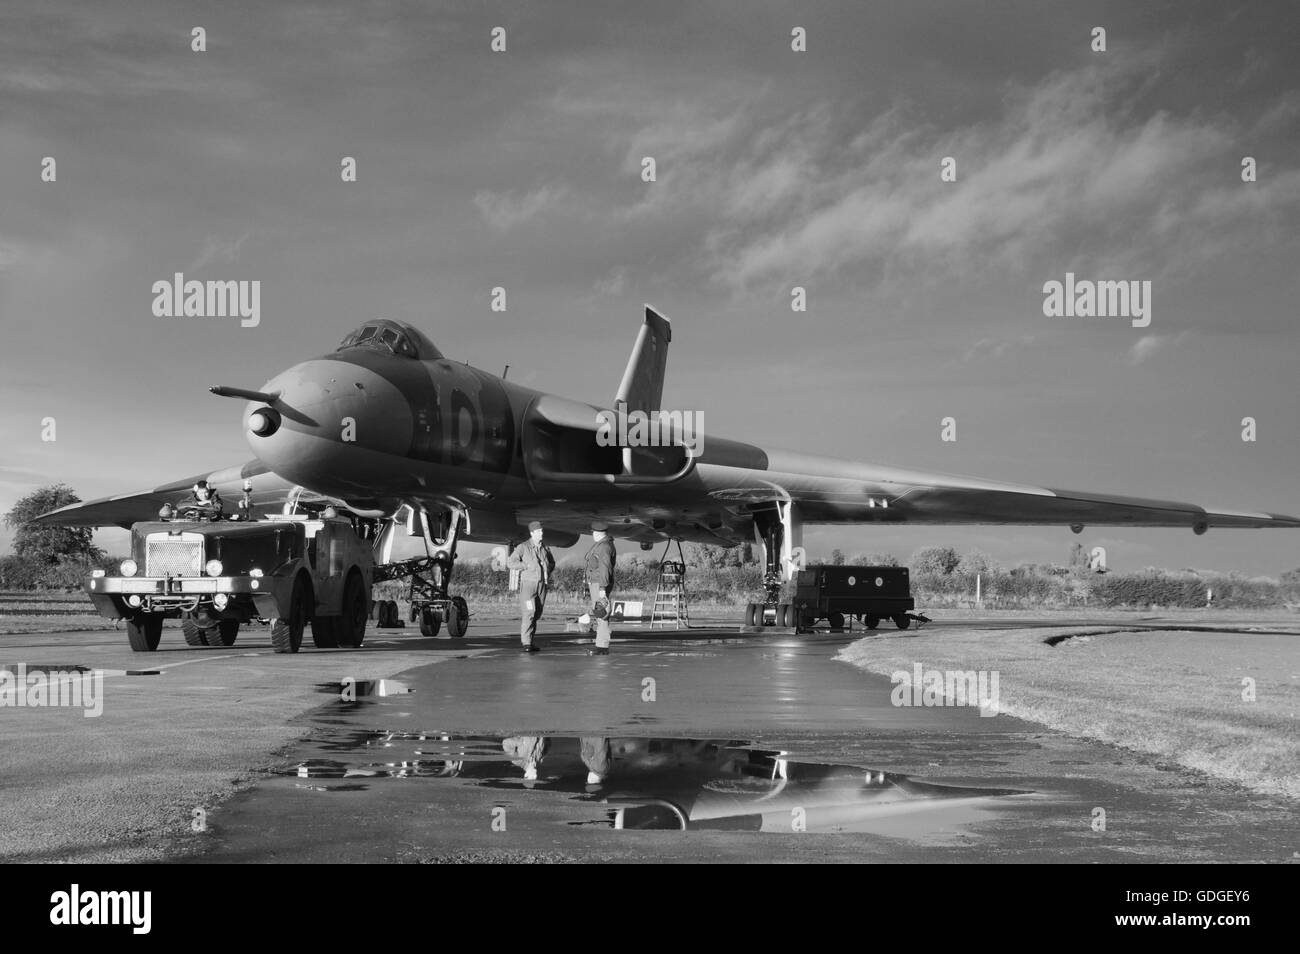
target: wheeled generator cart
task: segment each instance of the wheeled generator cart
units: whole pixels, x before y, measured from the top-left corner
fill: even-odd
[[[876,629],[881,620],[891,620],[902,631],[914,624],[929,622],[928,618],[913,613],[915,602],[910,592],[909,571],[907,567],[819,565],[797,571],[795,594],[789,608],[790,624],[800,631],[809,630],[820,620],[826,620],[831,629],[842,629],[848,617],[858,618],[867,629]]]

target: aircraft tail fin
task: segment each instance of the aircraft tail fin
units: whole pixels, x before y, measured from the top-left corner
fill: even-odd
[[[668,349],[671,338],[671,322],[647,303],[644,323],[640,329],[615,399],[615,403],[626,402],[627,410],[648,412],[661,410],[662,396]]]

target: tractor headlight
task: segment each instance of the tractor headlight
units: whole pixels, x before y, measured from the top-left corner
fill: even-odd
[[[137,563],[131,559],[125,559],[120,565],[120,572],[125,577],[132,577],[137,573],[138,569]]]
[[[138,607],[142,605],[142,598],[138,595],[132,595],[127,598],[127,604],[133,607]]]
[[[229,596],[224,593],[216,593],[213,597],[213,605],[218,610],[223,610],[227,607]]]
[[[223,564],[218,560],[214,559],[208,561],[205,565],[205,571],[207,575],[214,577],[220,576],[223,570]]]

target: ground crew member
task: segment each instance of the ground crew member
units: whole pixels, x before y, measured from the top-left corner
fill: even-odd
[[[616,551],[614,543],[607,533],[607,525],[602,522],[593,522],[591,526],[593,539],[593,544],[586,555],[586,579],[594,609],[600,601],[605,603],[604,613],[596,615],[596,634],[595,647],[590,651],[590,655],[608,655],[611,637],[609,618],[610,597],[613,591]]]
[[[519,571],[519,592],[521,611],[521,648],[523,652],[534,653],[540,650],[534,643],[537,622],[543,611],[546,593],[555,569],[555,561],[549,549],[543,545],[543,528],[541,522],[534,521],[529,524],[530,539],[517,546],[508,559],[507,568],[513,571]]]
[[[199,480],[193,486],[190,499],[178,507],[181,516],[192,516],[196,519],[216,521],[221,519],[223,515],[223,502],[215,489],[210,487],[206,480]]]

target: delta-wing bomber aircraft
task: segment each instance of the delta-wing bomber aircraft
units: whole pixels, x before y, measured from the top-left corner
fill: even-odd
[[[671,323],[649,306],[611,409],[529,389],[444,356],[424,334],[405,323],[384,319],[367,321],[330,353],[294,365],[256,390],[217,385],[213,394],[247,400],[242,420],[253,461],[134,493],[64,507],[39,519],[48,524],[127,527],[148,519],[203,477],[228,500],[243,494],[250,517],[276,512],[309,499],[328,502],[349,514],[374,542],[377,580],[392,561],[394,536],[400,531],[423,538],[428,556],[406,570],[429,573],[429,592],[445,603],[458,541],[510,543],[526,538],[529,521],[542,520],[550,542],[569,547],[596,519],[607,523],[613,536],[649,547],[670,539],[732,546],[755,537],[762,546],[766,569],[764,602],[749,605],[748,624],[783,622],[778,591],[802,561],[802,526],[828,524],[935,524],[1062,525],[1080,533],[1085,525],[1208,528],[1300,527],[1296,517],[928,473],[777,450],[703,433],[682,416],[660,412]],[[660,427],[623,426],[638,415]]]

